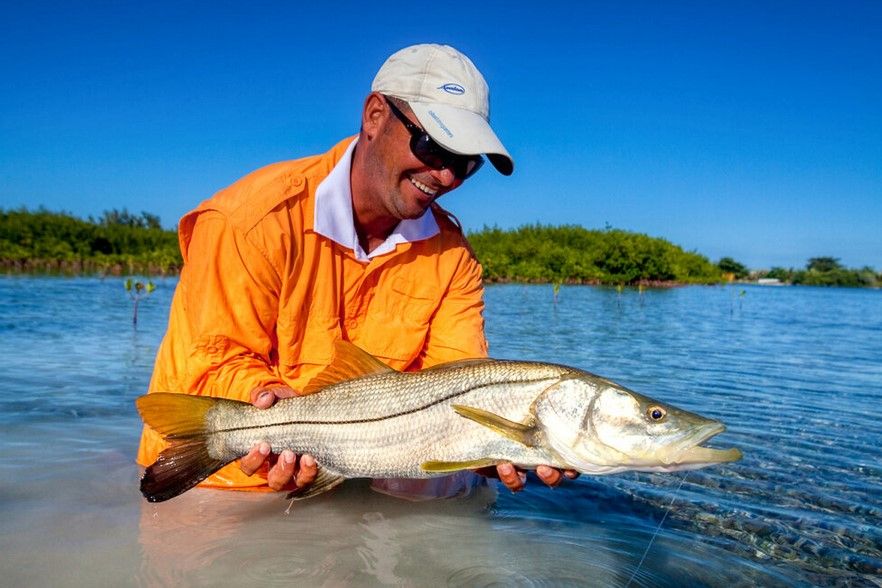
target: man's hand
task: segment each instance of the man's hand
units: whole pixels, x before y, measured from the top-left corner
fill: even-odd
[[[512,463],[502,463],[493,468],[482,468],[476,471],[480,474],[492,477],[498,477],[507,488],[513,492],[518,492],[522,490],[526,483],[526,471],[516,468]],[[540,464],[535,471],[540,480],[550,487],[555,487],[559,485],[564,478],[570,479],[574,479],[578,477],[578,472],[574,470],[561,470]]]
[[[240,459],[240,469],[247,475],[253,475],[268,459],[271,466],[268,472],[267,481],[270,488],[277,491],[285,489],[293,490],[303,488],[313,483],[317,474],[317,464],[312,456],[305,454],[299,457],[293,452],[287,449],[282,451],[277,457],[271,454],[270,444],[266,442],[259,442],[253,446],[249,453]],[[251,401],[254,406],[263,409],[271,407],[278,399],[292,397],[298,394],[292,389],[285,386],[276,386],[268,388],[257,388],[251,392]]]

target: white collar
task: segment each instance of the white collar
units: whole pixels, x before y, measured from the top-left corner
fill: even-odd
[[[393,251],[398,244],[427,239],[439,233],[440,229],[430,209],[417,219],[406,219],[399,222],[387,239],[370,253],[366,253],[359,243],[354,224],[350,178],[352,156],[357,142],[357,138],[349,146],[341,158],[329,174],[317,186],[314,213],[314,230],[319,234],[332,240],[345,247],[352,249],[357,260],[367,262],[373,258]]]

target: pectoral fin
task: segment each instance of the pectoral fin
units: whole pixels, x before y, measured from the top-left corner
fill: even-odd
[[[431,461],[423,462],[420,466],[423,471],[434,473],[451,473],[463,470],[479,469],[480,468],[497,465],[500,461],[495,459],[487,458],[473,460],[453,462],[437,461]]]
[[[287,499],[300,500],[310,498],[328,491],[345,481],[345,477],[327,468],[320,466],[315,481],[310,485],[305,488],[292,491],[286,497]]]
[[[534,426],[512,421],[493,413],[478,408],[455,404],[451,406],[457,414],[474,421],[488,428],[528,447],[533,447],[535,444],[534,440],[535,428]]]

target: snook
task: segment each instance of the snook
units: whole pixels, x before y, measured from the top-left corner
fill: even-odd
[[[717,450],[700,446],[703,442],[726,429],[721,423],[654,401],[601,377],[574,368],[554,364],[484,359],[454,362],[412,373],[396,372],[350,343],[338,342],[334,363],[304,390],[308,395],[282,400],[266,411],[238,401],[168,393],[153,393],[138,398],[136,404],[146,424],[158,431],[171,445],[146,469],[140,489],[149,502],[165,501],[189,489],[225,465],[245,455],[256,442],[268,441],[276,452],[286,448],[313,455],[320,465],[319,478],[300,497],[322,493],[348,478],[423,478],[510,461],[528,469],[544,464],[594,475],[627,471],[677,471],[741,459],[738,449]]]

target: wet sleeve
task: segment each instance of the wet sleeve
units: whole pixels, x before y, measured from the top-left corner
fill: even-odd
[[[253,244],[241,231],[230,225],[225,216],[215,211],[206,211],[197,218],[187,250],[187,261],[179,286],[182,290],[182,319],[189,333],[187,348],[181,351],[185,354],[187,387],[189,392],[249,401],[251,391],[258,386],[283,384],[274,363],[276,343],[275,332],[279,306],[280,276],[261,249]]]
[[[431,321],[424,349],[420,357],[420,367],[426,367],[440,363],[461,359],[487,356],[487,344],[484,332],[482,268],[476,259],[467,249],[463,249],[448,289]]]

